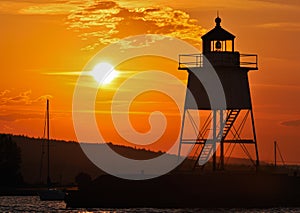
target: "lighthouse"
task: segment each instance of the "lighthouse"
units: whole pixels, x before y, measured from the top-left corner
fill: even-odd
[[[190,158],[194,159],[193,169],[200,165],[204,166],[212,157],[213,170],[223,170],[225,166],[225,153],[232,153],[235,146],[240,145],[243,151],[255,166],[259,166],[259,159],[257,141],[253,110],[248,76],[249,72],[258,70],[258,56],[255,54],[242,54],[235,50],[235,41],[236,37],[221,26],[222,21],[219,15],[215,20],[215,27],[207,33],[202,36],[202,54],[185,54],[179,55],[179,70],[188,72],[187,91],[184,112],[185,112],[182,120],[181,135],[178,154],[180,156],[182,148],[186,145],[193,145]],[[201,75],[197,75],[206,72],[212,67],[224,92],[225,105],[216,105],[212,106],[212,100],[201,80]],[[194,119],[190,116],[190,112],[195,110],[208,115],[203,125],[196,127],[197,131],[194,138],[185,138],[184,133],[188,119]],[[190,99],[192,96],[196,104],[190,105]],[[246,136],[242,135],[245,131],[252,134]],[[206,134],[212,130],[213,134]],[[193,124],[193,120],[188,122]]]

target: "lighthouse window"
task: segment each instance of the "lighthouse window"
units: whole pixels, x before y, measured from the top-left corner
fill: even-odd
[[[229,40],[225,41],[226,43],[225,48],[226,46],[226,50],[225,51],[229,52],[233,52],[233,41]]]
[[[212,52],[217,51],[221,52],[222,50],[222,52],[226,51],[226,41],[216,40],[212,41],[211,42],[211,50]]]
[[[233,42],[232,40],[228,40],[222,41],[218,40],[215,40],[211,41],[211,48],[210,46],[211,52],[232,52],[234,51]]]

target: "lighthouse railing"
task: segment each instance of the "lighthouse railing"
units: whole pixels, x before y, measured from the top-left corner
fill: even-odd
[[[258,55],[256,54],[240,54],[240,66],[243,67],[256,70],[258,69]]]
[[[179,69],[195,68],[199,67],[203,67],[203,54],[180,54],[179,57]]]
[[[238,52],[232,53],[234,54],[227,52],[212,52],[206,54],[207,59],[211,62],[213,66],[237,66],[245,68],[252,70],[257,70],[258,68],[258,56],[255,54],[239,54]],[[179,70],[185,70],[191,68],[198,68],[203,67],[204,58],[204,54],[182,54],[180,55],[179,56]]]

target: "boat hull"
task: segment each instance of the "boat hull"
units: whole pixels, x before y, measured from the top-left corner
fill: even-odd
[[[50,190],[46,190],[38,192],[38,194],[40,198],[41,201],[63,201],[65,198],[65,192],[61,191],[62,190],[52,189],[48,189]]]

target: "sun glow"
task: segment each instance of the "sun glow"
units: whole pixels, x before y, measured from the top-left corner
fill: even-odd
[[[90,73],[90,74],[94,79],[96,81],[99,83],[104,84],[108,84],[112,82],[119,74],[114,68],[111,64],[104,62],[97,64],[94,68]]]

